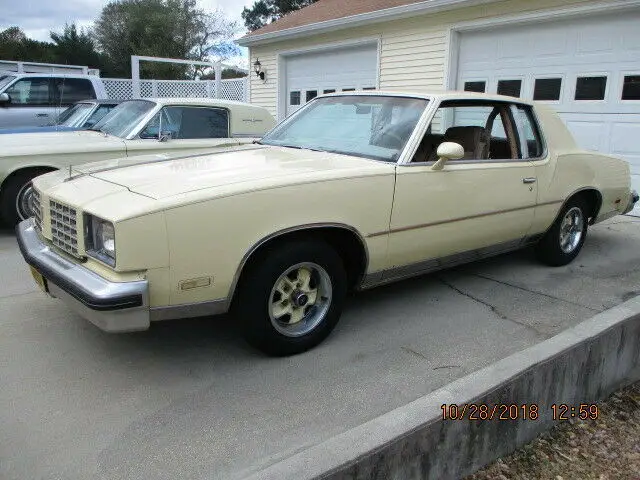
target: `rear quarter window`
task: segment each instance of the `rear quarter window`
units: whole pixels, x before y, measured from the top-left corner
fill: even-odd
[[[538,158],[543,156],[543,145],[541,135],[541,131],[531,107],[520,105],[515,105],[516,123],[518,127],[519,134],[523,143],[526,144],[526,149],[523,149],[523,158]]]

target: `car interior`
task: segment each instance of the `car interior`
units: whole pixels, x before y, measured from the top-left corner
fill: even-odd
[[[454,142],[460,144],[464,150],[464,157],[460,160],[492,160],[519,159],[520,155],[513,127],[508,105],[495,105],[491,110],[487,109],[490,113],[484,118],[479,119],[464,111],[465,105],[457,104],[448,105],[444,102],[435,116],[441,123],[444,118],[455,118],[454,124],[445,129],[438,124],[435,129],[433,123],[423,138],[413,158],[412,163],[434,162],[438,160],[437,149],[442,142]],[[478,105],[470,104],[470,108],[478,109]],[[434,130],[444,130],[444,133],[434,133]],[[476,125],[480,121],[484,126]],[[486,105],[481,107],[490,107]]]

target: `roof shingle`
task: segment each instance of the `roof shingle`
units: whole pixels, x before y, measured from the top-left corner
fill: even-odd
[[[320,0],[304,8],[290,13],[274,22],[247,34],[244,38],[283,30],[340,18],[352,16],[420,2],[425,0]]]

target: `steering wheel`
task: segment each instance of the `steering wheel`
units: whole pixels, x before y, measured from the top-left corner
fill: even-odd
[[[399,148],[403,145],[404,141],[399,135],[392,130],[387,130],[380,133],[380,140],[381,140],[386,137],[387,137],[395,141],[397,145],[393,146]],[[391,142],[381,141],[380,143],[388,144],[389,143],[393,143]]]

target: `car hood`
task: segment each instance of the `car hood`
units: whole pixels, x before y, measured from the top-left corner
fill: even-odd
[[[217,194],[222,195],[258,189],[276,187],[293,183],[328,180],[342,178],[349,176],[361,176],[392,171],[394,164],[339,154],[270,146],[251,145],[205,155],[197,155],[161,161],[153,160],[147,163],[130,166],[121,166],[102,171],[94,172],[91,176],[126,188],[130,191],[157,200],[197,191],[215,189]]]
[[[74,153],[84,153],[92,151],[125,149],[124,141],[120,138],[93,131],[57,131],[55,132],[7,134],[0,137],[0,156],[30,155],[39,154]]]

